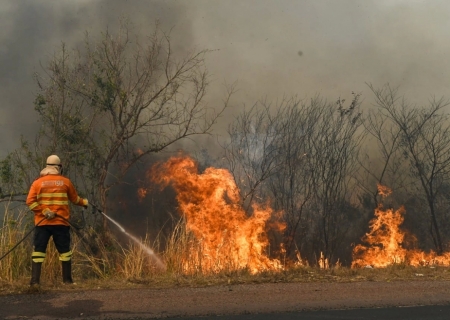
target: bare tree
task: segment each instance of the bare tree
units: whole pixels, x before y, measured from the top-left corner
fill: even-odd
[[[310,117],[315,107],[313,99],[309,104],[293,99],[285,106],[281,106],[282,114],[276,127],[277,134],[276,145],[279,150],[279,156],[277,161],[280,166],[280,170],[268,180],[268,187],[273,198],[275,209],[284,211],[284,219],[286,226],[284,243],[287,257],[293,259],[301,251],[302,243],[308,230],[304,215],[308,203],[312,196],[311,171],[308,165],[307,142],[307,136],[313,132],[315,124]]]
[[[266,201],[267,190],[264,184],[269,178],[280,170],[280,164],[278,160],[279,153],[279,149],[276,144],[278,132],[277,129],[278,123],[282,113],[279,109],[271,112],[270,104],[260,102],[251,107],[249,111],[244,111],[238,115],[229,127],[228,132],[230,140],[224,147],[225,157],[228,167],[241,191],[241,197],[246,211],[250,210],[252,201]]]
[[[359,170],[357,158],[365,132],[359,129],[362,123],[361,114],[359,110],[359,94],[355,94],[348,108],[344,107],[344,101],[340,99],[334,105],[321,101],[316,102],[315,114],[311,117],[315,124],[315,129],[308,137],[308,165],[311,170],[314,206],[317,216],[316,223],[317,233],[319,238],[314,242],[317,249],[329,262],[333,262],[336,249],[341,245],[351,225],[349,221],[349,205],[354,188],[352,184],[355,173]]]
[[[369,136],[366,144],[367,148],[366,152],[361,158],[359,163],[362,170],[358,178],[359,184],[366,192],[372,195],[373,205],[372,209],[378,206],[379,201],[377,184],[389,186],[392,190],[396,191],[401,188],[405,188],[407,177],[404,173],[409,170],[402,160],[403,157],[400,146],[401,138],[401,130],[395,123],[378,109],[369,111],[363,123],[365,129]],[[375,144],[378,148],[373,148]]]
[[[420,107],[412,106],[404,99],[398,97],[397,90],[388,85],[376,90],[372,85],[368,85],[375,95],[377,105],[383,113],[393,121],[401,132],[400,146],[405,158],[410,163],[411,177],[415,178],[419,183],[424,196],[428,204],[430,223],[430,235],[439,254],[443,252],[442,238],[436,210],[436,203],[444,185],[448,183],[450,170],[450,127],[449,116],[443,112],[445,107],[450,103],[443,99],[431,99],[429,107]]]

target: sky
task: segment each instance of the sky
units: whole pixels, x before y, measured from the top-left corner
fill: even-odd
[[[207,66],[212,78],[208,104],[220,105],[225,92],[225,85],[234,83],[238,90],[233,98],[231,107],[224,115],[216,129],[216,134],[225,135],[226,126],[240,111],[262,99],[276,102],[285,97],[309,98],[318,94],[329,100],[351,99],[351,92],[361,93],[365,104],[369,105],[374,100],[366,83],[379,87],[387,83],[399,88],[400,93],[415,104],[425,104],[432,96],[450,98],[449,86],[450,70],[450,2],[446,0],[276,0],[188,0],[184,1],[124,0],[1,0],[0,8],[0,158],[19,146],[20,136],[32,137],[40,127],[32,104],[37,88],[32,74],[43,72],[43,67],[63,41],[70,49],[81,45],[86,31],[95,35],[117,25],[120,17],[127,17],[134,23],[137,33],[150,34],[156,19],[164,30],[170,31],[176,50],[207,49],[213,50],[207,57]]]

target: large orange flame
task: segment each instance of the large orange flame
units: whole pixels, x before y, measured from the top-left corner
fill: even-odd
[[[426,253],[416,249],[408,250],[402,247],[405,236],[405,231],[401,230],[400,227],[404,220],[405,209],[402,207],[395,211],[392,209],[386,209],[380,204],[375,210],[375,217],[370,222],[369,228],[370,230],[362,239],[366,245],[358,244],[353,251],[353,258],[352,267],[363,267],[367,266],[376,267],[384,267],[398,263],[404,263],[412,266],[435,265],[450,265],[450,253],[445,253],[439,256],[433,251]],[[385,186],[378,185],[378,193],[383,197],[390,196],[391,190]]]
[[[239,190],[230,172],[224,169],[208,168],[200,175],[195,161],[188,157],[174,157],[165,162],[155,165],[151,171],[151,179],[162,186],[172,185],[176,192],[176,196],[179,206],[179,210],[185,217],[187,230],[192,232],[197,242],[186,259],[195,260],[197,264],[196,268],[206,272],[217,272],[225,269],[230,270],[247,269],[252,273],[256,273],[266,270],[278,270],[282,268],[280,261],[276,259],[270,259],[265,252],[269,244],[266,229],[274,215],[272,209],[268,206],[263,207],[256,204],[252,205],[252,214],[249,218],[240,204]],[[188,272],[194,272],[186,267],[193,264],[184,263]],[[278,229],[284,228],[284,224],[278,223]],[[201,248],[200,256],[197,248]]]

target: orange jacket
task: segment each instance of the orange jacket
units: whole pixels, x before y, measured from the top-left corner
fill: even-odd
[[[79,197],[71,181],[67,178],[61,175],[56,170],[56,173],[49,170],[45,171],[45,168],[41,173],[41,177],[37,179],[32,183],[26,202],[30,210],[31,210],[36,214],[34,219],[35,225],[43,219],[45,219],[38,225],[70,225],[67,221],[58,217],[60,216],[68,220],[70,218],[69,201],[76,205],[83,206],[83,199]],[[42,210],[47,208],[59,215],[54,218],[49,220],[44,218]]]

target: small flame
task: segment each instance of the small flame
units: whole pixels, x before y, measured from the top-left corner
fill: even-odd
[[[138,197],[139,201],[142,201],[145,197],[147,195],[148,191],[146,188],[138,188],[137,194],[138,192]]]
[[[330,268],[328,259],[323,255],[323,252],[320,253],[320,259],[319,257],[318,264],[320,269],[328,269]]]
[[[172,185],[176,192],[180,211],[186,219],[186,229],[192,233],[196,240],[196,244],[191,244],[191,248],[186,260],[186,272],[194,272],[188,268],[189,262],[195,261],[202,271],[211,272],[217,272],[226,268],[234,270],[248,268],[252,274],[266,270],[278,270],[283,268],[279,260],[270,258],[264,253],[269,244],[268,237],[266,231],[270,219],[274,217],[273,210],[269,206],[263,207],[256,204],[252,204],[253,212],[252,216],[247,217],[245,210],[240,205],[239,191],[230,172],[224,169],[208,168],[202,174],[198,173],[197,166],[193,159],[186,157],[173,157],[166,162],[153,167],[150,174],[153,180],[163,186]],[[280,230],[284,228],[284,224],[277,224]]]
[[[378,194],[382,196],[382,197],[386,197],[390,195],[392,192],[392,190],[386,186],[380,185],[382,184],[377,184]]]

